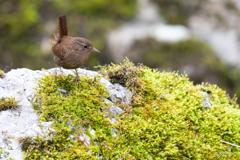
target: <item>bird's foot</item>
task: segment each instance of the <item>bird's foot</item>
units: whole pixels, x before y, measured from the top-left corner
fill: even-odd
[[[76,81],[79,82],[77,81],[81,81],[79,78],[78,74],[76,77]]]

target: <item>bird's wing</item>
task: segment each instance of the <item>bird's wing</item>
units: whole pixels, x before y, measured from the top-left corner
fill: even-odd
[[[52,46],[52,51],[54,54],[56,56],[60,58],[62,58],[66,55],[63,53],[65,53],[63,48],[58,48],[62,46],[59,46],[58,44],[56,45],[53,47]]]

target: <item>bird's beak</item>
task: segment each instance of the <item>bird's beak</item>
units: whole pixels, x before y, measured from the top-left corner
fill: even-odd
[[[101,53],[100,51],[93,47],[93,51],[95,51]]]

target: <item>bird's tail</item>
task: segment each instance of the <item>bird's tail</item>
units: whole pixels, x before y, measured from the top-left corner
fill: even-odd
[[[62,37],[64,36],[68,36],[67,20],[66,16],[65,15],[61,15],[60,17],[59,15],[59,24],[58,33],[56,35],[54,34],[55,39],[50,39],[50,42],[54,43],[55,44],[56,44],[60,42]]]
[[[61,15],[60,17],[59,15],[59,27],[58,32],[60,40],[63,36],[68,36],[67,20],[67,19],[65,15]]]

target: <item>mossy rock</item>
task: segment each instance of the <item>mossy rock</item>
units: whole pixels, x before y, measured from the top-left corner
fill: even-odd
[[[225,91],[214,85],[203,84],[195,86],[189,79],[186,74],[179,75],[177,72],[160,72],[142,65],[135,65],[126,59],[123,64],[118,65],[114,64],[107,66],[102,66],[99,72],[112,81],[120,83],[126,86],[133,92],[131,105],[119,105],[125,112],[119,115],[115,123],[111,124],[109,119],[105,115],[104,111],[108,106],[101,97],[109,98],[106,87],[98,83],[101,77],[100,75],[94,78],[81,77],[81,83],[74,83],[74,76],[59,75],[54,82],[54,75],[46,76],[39,80],[39,84],[36,97],[41,103],[40,108],[37,104],[35,108],[40,115],[41,121],[53,121],[55,132],[51,140],[47,140],[39,137],[34,141],[40,144],[25,149],[25,158],[32,159],[102,159],[103,157],[107,159],[217,159],[221,158],[226,159],[238,159],[240,149],[237,147],[221,143],[220,140],[226,141],[238,145],[240,144],[240,112],[239,107],[236,103],[236,98],[231,99],[227,96]],[[91,138],[91,144],[87,148],[82,141],[77,137],[84,132]],[[208,109],[203,106],[203,102],[204,96],[201,91],[208,92],[212,107]],[[72,130],[66,123],[72,118],[72,125],[76,127]],[[59,88],[67,90],[67,94],[61,94]],[[76,141],[69,140],[69,135],[74,135]],[[95,135],[90,134],[91,129],[95,129]],[[117,135],[112,135],[111,129],[115,131]],[[230,155],[221,153],[232,153]]]

